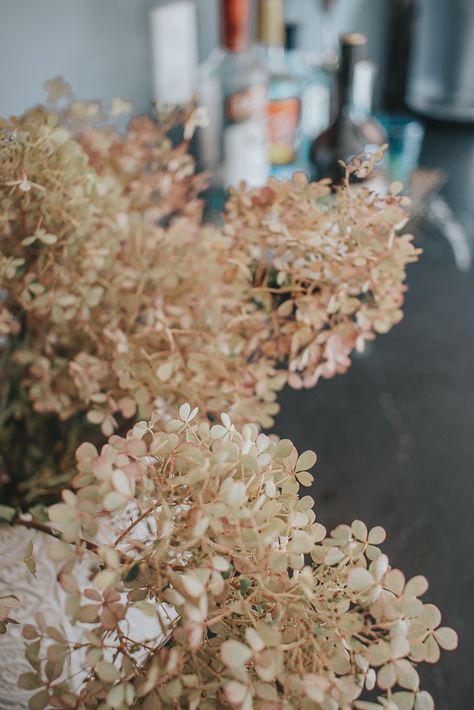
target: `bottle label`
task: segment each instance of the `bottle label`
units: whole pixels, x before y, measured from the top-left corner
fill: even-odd
[[[299,98],[295,97],[287,97],[289,98],[271,100],[268,104],[267,112],[269,143],[270,161],[272,165],[282,165],[289,164],[295,161],[298,149],[299,131],[301,115],[301,102]]]
[[[266,88],[262,85],[253,85],[239,92],[234,93],[227,96],[225,104],[225,113],[226,123],[233,123],[247,120],[257,115],[261,115],[265,112],[266,96]]]
[[[223,182],[225,186],[236,185],[239,181],[244,180],[251,186],[260,186],[265,182],[269,174],[269,167],[267,155],[266,122],[266,89],[264,85],[253,85],[241,91],[228,95],[225,100],[223,142],[224,155],[223,174]]]

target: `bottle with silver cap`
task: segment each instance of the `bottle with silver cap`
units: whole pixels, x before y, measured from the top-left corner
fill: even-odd
[[[264,184],[270,172],[266,139],[266,119],[268,72],[252,47],[249,28],[251,0],[221,0],[221,38],[220,45],[201,66],[199,74],[199,91],[201,104],[207,109],[209,125],[199,130],[199,165],[201,169],[207,171],[210,177],[210,186],[207,197],[212,210],[219,211],[225,202],[227,188],[242,180],[251,186],[257,187]]]

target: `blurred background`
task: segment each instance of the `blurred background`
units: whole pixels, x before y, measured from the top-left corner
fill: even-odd
[[[16,113],[45,98],[40,86],[47,79],[61,72],[72,85],[78,96],[85,97],[99,96],[105,98],[120,95],[133,101],[138,112],[148,111],[153,94],[152,81],[151,40],[149,13],[154,7],[169,4],[169,0],[158,1],[146,0],[99,0],[43,0],[40,4],[34,0],[1,0],[0,55],[9,72],[2,80],[0,97],[3,114]],[[371,49],[377,58],[382,57],[387,29],[387,16],[392,0],[341,0],[335,7],[341,31],[352,30],[355,25],[370,36]],[[308,50],[319,51],[322,47],[321,11],[325,3],[314,0],[288,0],[285,5],[288,17],[302,23],[302,41]],[[198,57],[203,61],[219,41],[219,0],[195,0],[198,26]]]
[[[316,391],[285,391],[275,431],[292,439],[300,450],[314,448],[319,454],[315,495],[319,520],[329,527],[358,518],[387,528],[390,561],[410,575],[424,574],[431,580],[430,600],[443,609],[445,623],[459,631],[460,649],[421,676],[442,710],[466,710],[473,706],[474,608],[473,524],[474,474],[474,286],[472,266],[474,234],[474,0],[285,0],[221,0],[132,0],[0,0],[0,109],[3,116],[18,113],[44,100],[43,81],[62,74],[79,98],[108,100],[117,95],[133,101],[136,113],[149,112],[153,101],[183,101],[196,91],[209,112],[209,125],[201,129],[194,146],[199,165],[213,173],[208,197],[211,210],[222,203],[227,185],[241,178],[259,185],[270,173],[283,178],[300,169],[314,179],[330,174],[336,181],[338,160],[388,144],[389,148],[375,175],[377,189],[386,190],[390,183],[401,181],[412,199],[409,227],[425,254],[409,271],[405,321],[355,359],[349,374],[318,385]]]

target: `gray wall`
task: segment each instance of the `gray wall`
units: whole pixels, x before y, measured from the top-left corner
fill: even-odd
[[[61,74],[72,84],[76,95],[82,98],[110,98],[116,95],[123,95],[133,100],[141,111],[149,105],[149,83],[147,17],[143,0],[0,0],[0,66],[2,66],[0,90],[0,110],[3,115],[19,112],[43,99],[42,84],[46,79]]]
[[[138,112],[147,110],[151,101],[149,46],[147,18],[149,8],[167,0],[0,0],[0,114],[4,116],[19,112],[45,98],[41,86],[46,79],[62,74],[72,85],[76,95],[81,98],[97,98],[108,99],[117,95],[133,100]],[[334,11],[335,31],[357,30],[368,32],[371,54],[377,59],[382,59],[386,10],[390,0],[337,0]],[[304,46],[317,49],[321,46],[321,22],[318,14],[319,0],[286,0],[287,16],[302,23]],[[201,57],[205,57],[215,44],[217,36],[217,0],[195,0],[198,8]]]

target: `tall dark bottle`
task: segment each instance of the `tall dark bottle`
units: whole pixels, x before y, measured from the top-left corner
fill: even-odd
[[[362,48],[366,45],[366,37],[358,33],[344,34],[340,39],[340,61],[337,80],[337,108],[335,117],[329,127],[316,137],[311,146],[310,157],[312,168],[312,176],[315,180],[330,177],[335,184],[342,182],[345,172],[340,160],[347,164],[351,158],[364,154],[373,154],[388,141],[382,126],[371,117],[356,108],[353,101],[355,64],[360,58]],[[379,174],[375,173],[368,177],[373,181],[381,182]],[[373,186],[384,189],[382,185],[378,184]]]

